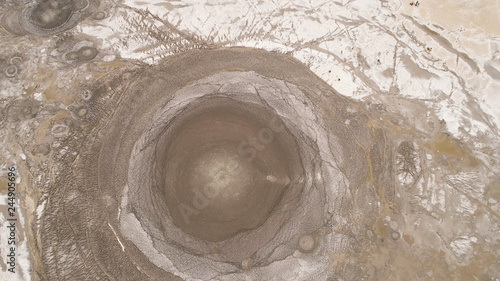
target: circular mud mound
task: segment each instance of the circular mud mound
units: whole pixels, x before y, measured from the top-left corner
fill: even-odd
[[[79,130],[71,132],[61,143],[73,153],[57,161],[57,180],[49,187],[50,200],[40,221],[44,274],[50,280],[247,280],[249,273],[256,281],[266,278],[323,280],[334,275],[334,268],[329,260],[331,253],[343,251],[349,246],[352,232],[364,233],[375,221],[369,217],[359,220],[360,214],[377,211],[377,204],[366,204],[378,195],[373,186],[384,185],[384,201],[390,205],[392,197],[391,153],[383,131],[368,126],[370,118],[363,112],[360,105],[337,94],[303,65],[285,55],[254,50],[234,48],[230,49],[196,51],[172,57],[156,66],[116,75],[87,92],[86,117]]]
[[[85,16],[90,12],[91,5],[93,0],[40,0],[34,5],[30,5],[20,12],[19,20],[23,29],[30,33],[45,36],[54,34],[65,31],[73,27]]]

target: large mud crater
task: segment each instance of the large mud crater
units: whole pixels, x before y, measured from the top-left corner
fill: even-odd
[[[51,200],[42,219],[42,235],[45,260],[73,248],[63,241],[81,250],[70,252],[79,265],[87,261],[86,251],[105,266],[90,273],[95,278],[114,272],[124,280],[163,279],[166,273],[185,279],[243,278],[248,270],[267,276],[281,273],[280,267],[301,271],[303,258],[311,258],[327,270],[330,264],[323,262],[329,252],[346,250],[353,232],[363,232],[376,222],[375,216],[351,225],[361,213],[377,211],[378,206],[365,203],[376,199],[376,187],[384,185],[384,205],[393,201],[391,144],[386,141],[384,129],[372,127],[362,106],[339,95],[301,64],[283,55],[261,51],[235,48],[192,52],[170,58],[157,66],[116,75],[85,91],[86,118],[78,136],[69,136],[63,144],[71,151],[78,151],[68,166],[60,166],[57,188],[51,188]],[[63,273],[65,261],[55,263],[45,262],[48,276],[69,278],[79,270]],[[53,222],[67,219],[72,228],[62,230]],[[108,262],[111,256],[117,262]]]

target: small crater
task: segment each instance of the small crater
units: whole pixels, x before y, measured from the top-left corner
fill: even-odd
[[[22,28],[27,32],[44,36],[58,33],[69,29],[75,26],[87,13],[91,13],[91,2],[88,0],[46,0],[38,2],[36,5],[30,5],[21,12],[20,20]]]
[[[77,53],[78,53],[78,59],[81,61],[86,61],[94,59],[97,56],[98,52],[96,48],[90,47],[83,47],[79,49]]]
[[[80,107],[77,112],[77,115],[80,117],[84,117],[87,113],[88,111],[86,107]]]
[[[97,13],[93,15],[93,18],[96,20],[103,20],[107,16],[105,12],[104,11],[101,11],[97,12]]]
[[[86,106],[78,106],[72,110],[72,112],[76,118],[82,118],[86,116],[88,112],[88,110]]]
[[[393,233],[392,231],[391,238],[394,240],[398,240],[400,237],[400,233],[396,231],[394,231]]]
[[[73,10],[73,3],[70,1],[50,0],[41,2],[36,6],[31,15],[30,18],[35,25],[40,28],[47,29],[53,29],[61,26],[67,22],[70,18],[72,14]]]
[[[57,124],[52,127],[51,132],[55,137],[62,137],[68,134],[69,130],[69,128],[67,125],[63,124]]]
[[[10,78],[14,77],[18,74],[18,70],[16,65],[12,65],[8,66],[5,70],[5,75]]]
[[[17,65],[21,63],[22,61],[22,57],[18,56],[14,56],[10,59],[10,63],[14,65]]]
[[[315,248],[316,246],[316,242],[314,237],[310,235],[304,235],[300,237],[298,243],[298,248],[301,252],[308,253],[312,252]]]
[[[87,115],[88,111],[87,106],[85,105],[70,105],[65,108],[71,113],[71,114],[73,118],[77,119],[81,119],[85,117]]]

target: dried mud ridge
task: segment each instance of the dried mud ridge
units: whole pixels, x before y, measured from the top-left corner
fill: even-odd
[[[247,273],[258,279],[282,276],[316,266],[316,280],[341,278],[354,281],[369,270],[358,266],[361,262],[369,266],[372,254],[383,248],[404,252],[410,249],[413,237],[384,220],[387,216],[403,225],[402,204],[408,199],[395,196],[397,188],[409,190],[425,172],[420,151],[413,139],[426,139],[416,131],[406,134],[401,132],[404,125],[379,107],[356,102],[339,95],[303,65],[286,55],[239,48],[194,51],[171,57],[154,67],[133,67],[102,79],[82,91],[85,112],[79,115],[80,126],[65,137],[60,146],[70,151],[56,160],[52,172],[55,177],[48,187],[48,201],[39,225],[37,243],[42,258],[36,269],[38,279],[55,280],[173,280],[190,279],[245,280]],[[371,277],[388,276],[382,270]],[[425,260],[420,266],[426,268]]]

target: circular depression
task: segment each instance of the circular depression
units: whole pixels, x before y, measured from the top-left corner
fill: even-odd
[[[122,216],[122,228],[136,220],[141,224],[144,232],[150,235],[157,250],[167,256],[176,265],[182,264],[180,256],[190,252],[190,258],[195,258],[211,266],[223,262],[230,268],[239,267],[244,260],[251,258],[263,266],[291,254],[296,250],[297,237],[321,227],[326,203],[320,191],[324,184],[316,175],[322,173],[320,160],[313,158],[320,152],[310,132],[304,132],[300,129],[312,116],[305,112],[302,120],[296,118],[296,109],[290,105],[290,97],[303,95],[297,87],[264,77],[254,72],[234,72],[222,71],[199,80],[176,91],[170,99],[153,114],[149,125],[145,126],[136,140],[128,164],[127,197],[122,207],[128,206],[134,210],[128,217]],[[284,244],[279,254],[273,254],[275,248],[270,246],[278,241]],[[284,99],[275,99],[278,91]]]
[[[61,26],[69,20],[73,12],[73,3],[70,1],[69,3],[60,1],[49,0],[47,1],[42,1],[34,8],[30,18],[37,27],[44,29],[53,29]]]
[[[291,135],[286,131],[278,116],[255,104],[239,102],[233,99],[221,97],[215,97],[196,102],[185,110],[169,123],[156,148],[157,165],[161,176],[159,181],[170,215],[175,223],[187,233],[208,241],[222,241],[240,232],[256,228],[262,225],[281,198],[293,176],[300,177],[303,173],[297,147]]]
[[[96,8],[95,1],[89,0],[71,0],[67,1],[63,0],[43,0],[37,2],[32,5],[29,5],[20,12],[19,19],[20,26],[27,32],[44,36],[55,34],[72,28],[84,17],[92,12],[91,10]]]

